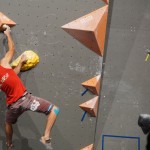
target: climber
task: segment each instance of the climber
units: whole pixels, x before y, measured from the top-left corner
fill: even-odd
[[[8,40],[8,50],[5,55],[0,61],[0,90],[2,90],[6,95],[6,100],[7,108],[6,110],[5,127],[7,150],[12,150],[13,148],[12,140],[13,134],[13,127],[12,125],[16,123],[19,116],[24,112],[28,110],[36,112],[45,113],[43,114],[47,115],[47,120],[44,133],[41,137],[40,139],[41,143],[49,149],[52,149],[51,144],[51,137],[50,139],[52,126],[53,126],[58,114],[59,114],[59,108],[48,101],[38,97],[34,96],[26,90],[26,87],[25,87],[20,79],[17,74],[20,72],[20,67],[27,62],[27,58],[26,55],[22,55],[21,59],[19,63],[16,67],[12,69],[10,63],[14,54],[15,49],[13,39],[12,39],[10,27],[6,25],[3,25],[4,30],[4,34],[5,34]]]

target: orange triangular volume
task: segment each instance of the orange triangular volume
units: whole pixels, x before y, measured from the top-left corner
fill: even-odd
[[[87,147],[80,149],[83,150],[94,150],[94,144],[90,144],[92,145],[88,145]]]
[[[109,4],[109,0],[102,0],[107,4]]]
[[[97,95],[96,97],[86,102],[79,105],[79,107],[85,111],[92,117],[96,117],[97,115],[98,105],[98,101],[99,97]]]
[[[10,27],[16,25],[16,23],[10,19],[2,13],[0,11],[0,30],[3,30],[2,27],[5,23],[6,24],[10,26]]]
[[[98,95],[99,95],[100,89],[100,77],[102,76],[99,75],[86,81],[82,83],[82,87],[83,85],[85,88],[90,90],[93,94]]]
[[[63,26],[62,27],[65,31],[71,35],[76,39],[87,47],[92,50],[96,53],[101,56],[103,56],[103,52],[105,50],[100,48],[104,48],[104,43],[103,44],[105,37],[106,27],[104,29],[104,25],[106,26],[106,19],[107,21],[106,15],[108,11],[108,6],[105,6],[101,8],[82,17]],[[105,31],[98,30],[98,28],[101,28]],[[98,32],[101,31],[102,33]],[[101,22],[102,20],[102,24]],[[102,46],[100,45],[102,44]],[[99,35],[100,34],[102,35]]]
[[[107,10],[106,8],[105,14],[104,12],[102,19],[101,17],[101,20],[98,25],[95,31],[95,35],[96,39],[97,39],[101,54],[103,57],[104,51],[105,42],[106,30],[107,24],[108,10],[108,6],[106,6]]]

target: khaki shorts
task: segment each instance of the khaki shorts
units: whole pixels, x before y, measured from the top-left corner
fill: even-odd
[[[26,94],[14,103],[12,104],[7,106],[6,115],[5,121],[8,123],[16,124],[14,123],[16,123],[19,116],[24,112],[29,110],[35,112],[43,113],[47,115],[50,113],[54,105],[50,102],[44,99],[34,96],[30,93],[28,93]]]

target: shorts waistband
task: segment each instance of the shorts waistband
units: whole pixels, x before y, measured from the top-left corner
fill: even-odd
[[[28,94],[28,92],[26,90],[23,95],[18,99],[14,102],[8,105],[9,106],[13,105],[14,104],[20,100]]]
[[[26,90],[24,93],[17,101],[27,95],[28,93]]]

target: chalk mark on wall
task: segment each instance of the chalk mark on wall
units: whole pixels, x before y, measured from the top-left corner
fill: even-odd
[[[73,64],[71,61],[69,64],[69,69],[71,70],[75,70],[75,71],[83,73],[85,71],[85,67],[80,65],[79,63]]]
[[[30,35],[28,39],[28,43],[31,45],[33,45],[36,46],[34,45],[39,46],[39,41],[37,37],[36,35],[35,37],[34,31],[33,33],[31,30]]]

